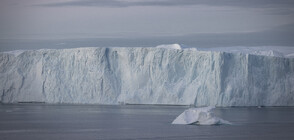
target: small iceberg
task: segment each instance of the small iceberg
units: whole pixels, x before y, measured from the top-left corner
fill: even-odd
[[[206,125],[212,125],[227,124],[231,124],[230,122],[217,117],[216,117],[212,111],[215,107],[203,107],[199,108],[191,108],[186,110],[177,117],[172,123],[173,124],[183,124],[190,125],[188,124]]]

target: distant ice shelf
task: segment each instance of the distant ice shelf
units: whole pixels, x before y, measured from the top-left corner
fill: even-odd
[[[254,49],[239,48],[239,51],[225,48],[219,49],[190,48],[176,44],[170,45],[162,45],[157,47],[143,48],[84,48],[53,50],[48,49],[8,52],[0,52],[0,101],[4,103],[31,102],[60,103],[99,104],[117,104],[121,103],[132,104],[168,104],[175,105],[218,106],[294,106],[294,58],[291,58],[291,51],[278,52],[279,50],[270,49],[268,52],[262,47]]]

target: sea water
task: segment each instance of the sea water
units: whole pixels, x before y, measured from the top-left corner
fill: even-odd
[[[232,139],[294,139],[294,107],[247,107],[225,108],[218,108],[214,109],[215,115],[232,123],[231,125],[214,125],[210,126],[190,125],[175,125],[171,124],[174,119],[190,106],[166,106],[144,105],[58,105],[36,104],[2,104],[0,107],[0,139],[10,139],[14,140],[19,139],[41,139],[45,140],[68,139],[72,140],[113,139],[221,139],[225,140]]]

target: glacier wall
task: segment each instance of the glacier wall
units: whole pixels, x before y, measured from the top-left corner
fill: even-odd
[[[193,104],[197,106],[215,105],[220,106],[294,106],[294,58],[288,58],[261,56],[247,54],[189,50],[156,48],[78,48],[76,49],[50,50],[37,50],[25,51],[17,55],[6,53],[0,53],[0,102],[5,103],[30,102],[63,103],[110,104],[130,103],[128,104],[164,104],[187,105]]]

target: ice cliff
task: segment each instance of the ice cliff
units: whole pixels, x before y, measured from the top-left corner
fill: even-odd
[[[254,55],[250,54],[213,51],[203,51],[179,48],[173,45],[171,50],[164,47],[154,48],[85,48],[54,50],[35,50],[19,52],[16,55],[12,53],[0,53],[0,101],[4,103],[31,102],[62,103],[112,104],[126,103],[133,104],[165,104],[207,106],[207,105],[224,106],[294,106],[294,58],[290,58],[267,56]]]

